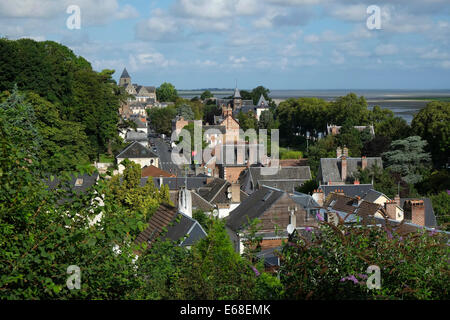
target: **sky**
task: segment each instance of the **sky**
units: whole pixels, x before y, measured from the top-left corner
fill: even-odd
[[[116,81],[126,66],[134,84],[159,86],[162,82],[170,82],[180,89],[221,88],[234,88],[236,80],[240,89],[249,89],[262,85],[273,90],[292,89],[450,89],[450,0],[209,0],[0,0],[0,36],[11,39],[30,38],[40,41],[51,40],[64,44],[89,61],[95,70],[114,69]],[[69,29],[66,20],[72,21],[74,11],[66,12],[71,4],[80,8],[80,29]],[[373,11],[367,12],[370,5],[376,5],[380,10],[380,29],[368,27],[367,20],[372,21]]]

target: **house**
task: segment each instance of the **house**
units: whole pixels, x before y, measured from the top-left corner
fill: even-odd
[[[261,228],[257,233],[262,237],[261,248],[263,250],[279,246],[282,244],[282,240],[288,238],[287,226],[291,224],[294,229],[304,226],[316,226],[317,222],[316,217],[311,215],[305,207],[295,200],[286,192],[282,190],[269,187],[263,186],[242,202],[237,208],[230,212],[229,216],[225,218],[227,231],[236,251],[242,254],[244,249],[244,245],[249,229],[249,223],[256,218],[261,221]]]
[[[166,240],[170,240],[178,243],[178,245],[189,248],[201,239],[207,236],[207,234],[201,225],[194,219],[192,217],[180,212],[174,207],[162,203],[155,213],[151,217],[148,222],[148,226],[145,230],[141,232],[135,240],[136,245],[137,244],[147,243],[149,248],[157,239]]]
[[[138,102],[145,102],[150,103],[156,101],[156,88],[151,86],[143,86],[136,84],[132,84],[131,77],[125,67],[119,80],[119,87],[124,88],[127,93],[134,96],[135,100],[129,100],[129,103]]]
[[[244,173],[241,179],[241,187],[246,193],[250,194],[264,185],[280,189],[284,191],[293,193],[296,187],[303,185],[303,183],[311,179],[311,174],[309,166],[295,167],[280,167],[275,170],[267,170],[269,168],[261,167],[249,167],[246,173]],[[265,174],[266,169],[268,172]]]
[[[146,147],[148,147],[148,137],[146,133],[131,130],[127,132],[125,138],[125,142],[137,142],[143,146]]]
[[[343,194],[350,197],[355,197],[359,196],[361,198],[365,198],[369,193],[376,192],[373,188],[373,184],[363,184],[355,183],[353,184],[331,185],[321,185],[313,192],[312,196],[316,202],[322,205],[329,194],[332,192],[338,193],[338,190],[342,190]],[[372,202],[374,201],[366,200]]]
[[[338,135],[340,132],[341,126],[332,125],[328,125],[327,123],[327,134],[330,135]],[[360,132],[362,132],[368,128],[370,133],[374,138],[375,134],[374,127],[373,125],[369,125],[367,126],[354,126],[354,128],[358,130]]]
[[[138,164],[142,167],[153,165],[157,167],[159,166],[159,160],[158,156],[149,149],[145,147],[141,144],[139,142],[135,141],[125,148],[116,156],[117,162],[119,166],[119,174],[123,174],[124,166],[120,164],[123,160],[128,159]]]
[[[373,166],[381,168],[383,167],[381,157],[348,157],[348,150],[345,146],[342,150],[339,146],[337,149],[337,158],[321,158],[319,167],[318,178],[321,184],[334,185],[340,185],[345,184],[355,178],[359,169],[365,170],[364,169],[373,167]]]
[[[211,179],[209,178],[206,185],[192,190],[193,194],[205,203],[207,203],[214,208],[217,209],[218,218],[224,218],[228,216],[230,212],[237,208],[241,202],[248,198],[248,195],[240,189],[240,185],[236,183],[231,183],[223,179],[217,178]]]
[[[372,190],[363,198],[358,196],[352,197],[344,195],[342,190],[338,188],[338,192],[333,192],[328,195],[322,206],[330,212],[338,212],[343,219],[345,214],[350,214],[349,219],[357,218],[357,216],[364,217],[372,216],[379,219],[387,218],[392,221],[408,223],[417,226],[433,228],[437,226],[436,218],[432,206],[431,200],[427,198],[418,199],[414,198],[401,198],[397,195],[393,201],[382,193]]]
[[[235,111],[240,109],[244,106],[253,106],[253,100],[243,100],[240,94],[239,90],[236,85],[233,96],[229,99],[216,99],[216,105],[219,106],[230,106],[234,112]]]
[[[151,166],[146,166],[143,168],[142,169],[141,173],[141,177],[176,177],[174,174],[170,173],[159,168],[153,165],[149,165]]]

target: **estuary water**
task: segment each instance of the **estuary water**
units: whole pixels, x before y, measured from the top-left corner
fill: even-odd
[[[347,90],[271,90],[270,96],[278,104],[282,101],[290,98],[309,97],[314,97],[321,98],[327,101],[335,100],[337,97],[344,96],[351,92],[365,97],[370,108],[376,105],[392,110],[396,116],[402,117],[410,124],[414,116],[418,111],[426,106],[430,99],[445,99],[450,102],[450,90],[355,90],[349,89]],[[203,90],[180,90],[179,95],[185,98],[192,98],[195,96],[200,96]],[[219,89],[215,90],[211,90],[215,97],[222,98],[234,94],[232,89]]]

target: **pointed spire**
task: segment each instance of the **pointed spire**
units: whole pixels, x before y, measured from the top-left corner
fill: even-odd
[[[241,99],[241,97],[239,89],[237,87],[237,80],[235,80],[235,89],[233,97],[235,99]]]
[[[268,104],[262,93],[257,104],[257,106],[262,106],[260,105],[268,106]]]
[[[131,78],[126,69],[125,67],[120,78]]]

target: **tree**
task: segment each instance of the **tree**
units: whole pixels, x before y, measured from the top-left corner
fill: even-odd
[[[396,140],[391,143],[390,151],[384,153],[383,157],[385,161],[386,168],[400,174],[405,182],[412,184],[422,181],[424,170],[426,170],[429,165],[431,158],[430,154],[424,151],[427,144],[427,142],[423,140],[418,136],[412,136],[402,140]]]
[[[296,186],[296,191],[306,194],[311,194],[315,191],[314,190],[318,189],[319,185],[319,184],[316,180],[312,179],[303,183],[301,186],[297,187]]]
[[[381,154],[389,150],[389,147],[391,143],[391,139],[385,136],[382,136],[376,135],[373,139],[364,143],[363,147],[361,151],[361,154],[368,157],[377,157],[381,156]]]
[[[269,133],[273,129],[278,129],[279,125],[278,121],[275,120],[275,117],[271,110],[266,110],[262,112],[261,111],[260,118],[258,123],[258,127],[261,129],[267,129]]]
[[[255,129],[255,131],[258,127],[258,122],[256,118],[254,112],[250,111],[246,113],[239,111],[237,119],[239,123],[241,129],[245,131],[249,129]]]
[[[181,105],[182,106],[177,107],[177,114],[178,116],[182,116],[185,120],[194,120],[194,113],[189,105],[185,104]]]
[[[443,230],[450,231],[450,196],[445,190],[439,193],[430,197],[432,202],[434,212],[436,216],[438,224]]]
[[[330,104],[328,115],[328,123],[335,125],[344,125],[345,122],[350,126],[354,126],[369,125],[369,112],[366,99],[362,96],[358,98],[356,94],[351,93],[343,97],[340,97]]]
[[[212,91],[207,90],[205,91],[201,94],[200,99],[204,101],[208,99],[212,98],[215,96],[210,92]]]
[[[171,83],[164,82],[161,86],[156,89],[157,100],[161,102],[175,102],[175,101],[178,96],[177,90],[175,88]]]
[[[419,111],[419,113],[415,115],[412,121],[411,126],[415,133],[427,141],[432,155],[434,164],[438,167],[444,166],[448,160],[448,150],[450,150],[450,102],[442,102],[434,101],[429,103],[428,103],[426,107]]]
[[[150,124],[155,131],[159,133],[169,135],[172,131],[172,121],[175,117],[177,113],[177,109],[173,106],[169,106],[165,108],[152,108],[147,110],[147,113],[150,120]]]

